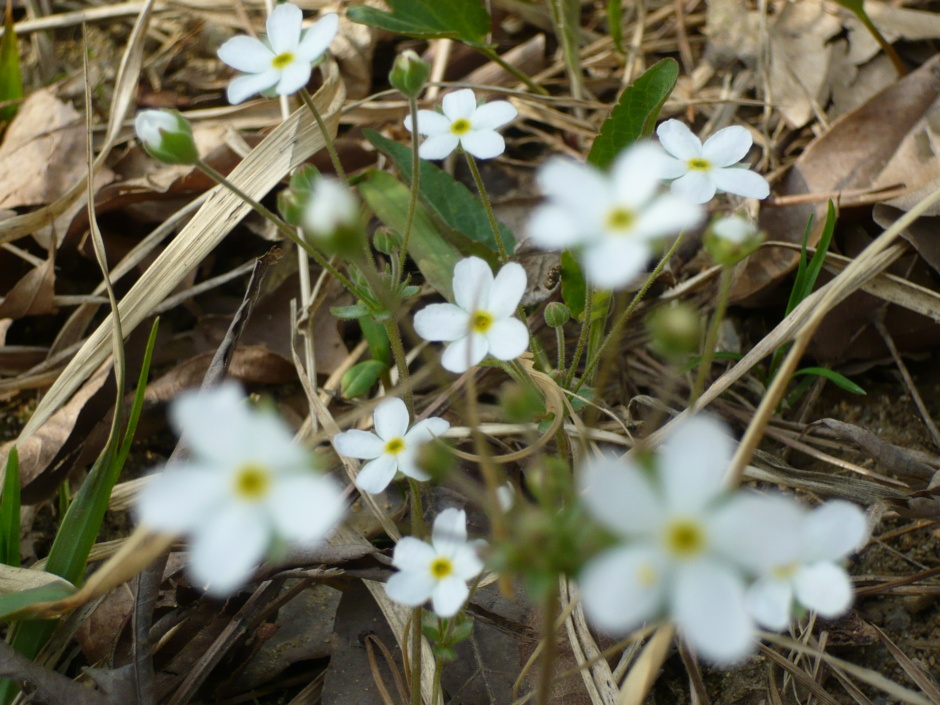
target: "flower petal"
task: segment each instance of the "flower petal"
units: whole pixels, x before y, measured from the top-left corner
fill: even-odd
[[[257,507],[242,503],[226,506],[223,511],[214,514],[194,536],[191,542],[189,561],[189,571],[196,583],[205,587],[208,593],[220,596],[229,595],[249,579],[254,569],[262,559],[271,537],[270,527]]]
[[[551,250],[565,249],[583,244],[589,239],[580,222],[573,217],[570,211],[560,206],[549,203],[536,208],[529,219],[527,225],[527,231],[531,243],[539,248]]]
[[[802,536],[804,549],[803,558],[807,563],[823,560],[839,560],[861,547],[866,539],[868,531],[867,522],[864,512],[854,504],[841,500],[831,500],[809,512],[804,523]]]
[[[477,108],[477,101],[474,92],[470,89],[461,89],[447,94],[443,97],[442,104],[443,113],[451,122],[461,119],[470,120]]]
[[[378,436],[386,442],[396,438],[403,438],[408,430],[409,420],[408,410],[404,402],[396,397],[387,397],[376,406],[373,416],[374,426]]]
[[[612,174],[615,198],[624,205],[637,209],[646,204],[658,189],[662,178],[664,155],[659,147],[649,142],[639,142],[620,153],[612,166]]]
[[[450,135],[450,121],[444,116],[434,111],[428,110],[419,110],[417,114],[418,118],[418,126],[420,134],[429,136],[442,135]],[[404,126],[409,132],[413,132],[413,116],[409,114],[404,121]]]
[[[446,158],[455,150],[459,143],[458,137],[449,132],[448,133],[432,135],[421,144],[419,148],[419,156],[424,159],[429,160],[438,160]]]
[[[255,38],[243,35],[239,35],[228,40],[218,49],[217,55],[226,64],[239,71],[249,73],[262,73],[272,68],[273,52],[262,42]]]
[[[702,218],[704,214],[702,208],[686,199],[668,194],[660,196],[647,205],[639,214],[635,227],[635,237],[645,239],[657,239],[667,236],[673,236],[684,230],[695,226]]]
[[[474,130],[464,135],[459,138],[460,143],[464,150],[478,159],[489,159],[494,158],[502,154],[505,150],[505,139],[498,133],[491,130]]]
[[[537,176],[538,184],[542,193],[567,210],[582,217],[588,217],[595,221],[611,206],[611,186],[607,177],[595,168],[589,165],[579,163],[567,158],[556,157],[548,160],[539,170]]]
[[[234,461],[242,457],[251,444],[245,445],[245,439],[253,433],[253,418],[246,403],[244,393],[240,385],[234,382],[227,382],[209,390],[188,390],[176,396],[169,409],[169,416],[172,426],[182,437],[194,456],[224,462]]]
[[[745,597],[746,608],[751,616],[762,626],[777,631],[783,630],[790,621],[793,603],[793,588],[788,581],[773,579],[769,577],[763,577],[754,582],[747,590]]]
[[[670,119],[660,124],[656,131],[661,144],[667,152],[678,159],[685,161],[694,158],[701,158],[703,154],[703,146],[698,137],[692,133],[688,126],[678,120]]]
[[[333,479],[311,473],[301,474],[280,480],[272,490],[269,502],[271,516],[280,536],[289,541],[309,545],[321,542],[341,519],[347,508],[341,491]]]
[[[448,345],[441,358],[441,365],[447,370],[459,374],[465,372],[471,367],[475,366],[485,358],[489,349],[487,340],[484,336],[474,333],[453,342]]]
[[[385,449],[385,444],[376,434],[357,429],[353,429],[334,435],[333,444],[337,452],[344,456],[363,459],[373,459],[383,454]]]
[[[393,479],[398,468],[398,460],[396,456],[385,454],[365,464],[360,470],[355,479],[355,485],[361,490],[373,494],[377,494],[385,490]]]
[[[458,612],[469,595],[469,589],[465,582],[454,576],[450,576],[439,581],[432,591],[432,602],[433,610],[439,617],[446,618],[452,617]]]
[[[455,303],[465,311],[472,312],[479,310],[489,310],[490,296],[494,281],[494,277],[489,265],[483,259],[474,256],[463,259],[455,265],[453,280],[453,288]]]
[[[462,509],[448,508],[439,513],[434,522],[432,532],[432,545],[436,554],[451,557],[462,547],[467,544],[466,514]]]
[[[733,454],[733,441],[727,434],[727,428],[711,416],[697,415],[683,422],[664,443],[659,453],[658,470],[668,506],[673,513],[695,513],[704,507],[722,491],[722,483]]]
[[[472,125],[475,130],[494,130],[514,120],[517,116],[518,112],[514,106],[507,101],[496,100],[477,107],[472,117]]]
[[[822,562],[801,567],[793,578],[797,601],[806,607],[814,610],[824,617],[829,619],[837,617],[846,612],[852,603],[853,591],[851,582],[842,568],[830,562]]]
[[[769,195],[770,191],[768,181],[762,176],[746,168],[729,167],[722,169],[714,169],[711,173],[711,177],[715,185],[722,191],[742,196],[747,198],[764,199]]]
[[[450,303],[430,304],[416,314],[414,320],[414,328],[418,335],[425,340],[449,342],[466,336],[469,332],[469,313],[460,307]]]
[[[393,554],[392,565],[402,571],[430,573],[429,567],[437,556],[433,548],[426,542],[410,536],[405,536],[397,542]]]
[[[780,495],[762,495],[742,491],[717,508],[708,519],[708,532],[716,550],[729,560],[753,573],[762,574],[781,566],[789,565],[800,558],[801,541],[800,534],[804,521],[804,511],[795,501]]]
[[[514,315],[526,288],[527,278],[524,268],[519,263],[511,262],[504,265],[497,274],[491,287],[489,299],[489,311],[497,320]]]
[[[304,88],[310,79],[312,71],[311,65],[303,61],[296,60],[281,70],[281,76],[276,89],[277,95],[291,95]]]
[[[739,162],[746,156],[753,142],[750,132],[742,126],[730,126],[720,130],[706,140],[703,146],[703,156],[715,167],[726,167]]]
[[[305,31],[296,51],[297,56],[308,64],[312,64],[323,55],[330,45],[338,32],[339,19],[337,13],[330,13],[322,16],[312,27]]]
[[[516,359],[529,348],[529,333],[524,323],[515,318],[505,318],[495,321],[485,335],[489,348],[489,353],[498,360],[506,361]]]
[[[285,3],[275,7],[266,21],[267,38],[276,56],[286,52],[296,52],[298,47],[302,28],[303,14],[299,7],[290,3]]]
[[[482,572],[484,565],[478,554],[477,550],[472,544],[478,542],[470,542],[472,543],[461,547],[457,550],[451,558],[453,565],[454,574],[459,578],[466,581],[475,577]]]
[[[578,581],[585,611],[591,622],[606,632],[613,634],[623,634],[657,615],[663,603],[665,582],[668,577],[664,572],[661,556],[653,549],[647,546],[632,545],[628,547],[620,547],[603,552],[586,565]]]
[[[586,505],[593,515],[611,529],[625,536],[641,535],[656,531],[663,521],[662,502],[642,472],[631,460],[617,458],[613,456],[605,456],[601,458],[593,458],[585,465],[580,478],[581,491]]]
[[[211,466],[201,466],[193,462],[169,467],[163,472],[150,477],[141,490],[136,502],[136,515],[139,522],[156,531],[170,533],[187,533],[195,531],[210,517],[219,505],[224,505],[230,496],[228,489],[228,475]]]
[[[386,583],[386,592],[389,598],[404,605],[413,607],[421,605],[430,598],[436,586],[436,582],[429,570],[426,569],[422,572],[402,571],[391,576]]]
[[[280,72],[273,68],[261,73],[244,75],[237,77],[230,82],[226,92],[228,101],[233,105],[240,104],[253,95],[267,90],[275,86],[280,79]]]
[[[718,664],[730,664],[741,660],[751,652],[755,645],[755,631],[753,621],[744,608],[744,581],[725,565],[709,560],[701,560],[679,566],[676,573],[672,596],[672,611],[676,622],[683,635],[705,659]]]
[[[649,247],[644,241],[635,238],[609,236],[584,247],[581,257],[583,268],[591,283],[601,288],[616,289],[627,285],[643,271],[651,254]]]
[[[418,448],[420,448],[420,443],[416,446],[407,448],[397,455],[398,470],[406,476],[421,482],[424,482],[430,479],[430,475],[422,470],[416,463],[418,455]]]
[[[686,161],[677,159],[666,155],[663,159],[663,163],[661,177],[664,180],[676,179],[688,173],[689,167]]]
[[[673,194],[685,199],[691,203],[698,204],[708,203],[716,194],[716,185],[713,177],[717,170],[712,169],[708,173],[700,171],[689,171],[684,175],[672,182],[670,187]]]
[[[407,446],[416,445],[427,442],[434,438],[442,435],[449,430],[450,424],[447,420],[440,417],[430,417],[417,423],[405,434],[404,438]]]

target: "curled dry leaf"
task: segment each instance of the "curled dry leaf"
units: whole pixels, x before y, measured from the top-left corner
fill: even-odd
[[[54,260],[51,255],[42,265],[31,270],[12,286],[0,303],[0,319],[17,319],[29,316],[48,314],[54,312],[54,291],[55,279]]]

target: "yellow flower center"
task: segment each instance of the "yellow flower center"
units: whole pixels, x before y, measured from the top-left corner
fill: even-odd
[[[396,455],[406,448],[403,438],[393,438],[386,443],[385,452],[392,455]]]
[[[771,571],[772,577],[779,580],[788,580],[792,578],[798,567],[798,563],[794,562],[788,564],[774,567]]]
[[[453,570],[453,563],[449,558],[443,557],[437,557],[431,564],[430,569],[432,576],[437,580],[441,580],[452,574]]]
[[[235,476],[235,493],[240,498],[251,501],[258,501],[262,499],[268,494],[271,484],[271,474],[264,466],[248,464],[239,468]]]
[[[608,214],[607,219],[607,228],[612,231],[618,231],[622,234],[631,229],[635,222],[635,213],[628,208],[613,208]]]
[[[699,522],[687,519],[676,519],[667,526],[665,538],[667,551],[677,559],[686,559],[691,558],[699,554],[704,550],[706,543],[706,537],[703,528]]]
[[[455,135],[460,136],[465,134],[471,130],[471,124],[467,119],[460,118],[451,123],[450,130]]]
[[[471,327],[474,332],[481,333],[487,332],[493,324],[493,315],[485,311],[476,311],[471,318]]]
[[[272,60],[272,66],[276,69],[283,69],[291,64],[295,61],[295,56],[290,52],[285,52],[275,56]]]
[[[690,170],[697,171],[709,171],[712,167],[712,166],[709,160],[702,158],[694,158],[687,161],[687,165]]]

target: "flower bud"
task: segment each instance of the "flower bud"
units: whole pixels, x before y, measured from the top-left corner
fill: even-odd
[[[146,152],[154,158],[168,164],[195,164],[199,159],[199,154],[194,142],[191,125],[178,111],[147,110],[141,112],[136,116],[135,125],[136,134]]]
[[[676,360],[680,360],[698,351],[703,329],[702,317],[696,309],[683,303],[658,308],[646,318],[646,327],[651,336],[654,348],[664,357]]]
[[[407,50],[401,54],[397,56],[389,75],[389,83],[407,98],[414,99],[418,98],[430,73],[430,65],[424,61],[412,50]]]
[[[544,312],[544,318],[547,325],[553,328],[558,328],[564,325],[570,320],[571,314],[569,307],[560,302],[552,302],[547,305]]]
[[[713,221],[704,234],[703,244],[706,250],[716,263],[726,266],[733,266],[742,260],[757,248],[764,239],[764,234],[758,230],[751,222],[740,216],[728,216]]]
[[[299,223],[306,237],[328,252],[347,253],[358,252],[361,246],[360,241],[363,236],[359,203],[356,197],[347,186],[334,178],[323,176],[316,181],[303,208],[303,212]]]

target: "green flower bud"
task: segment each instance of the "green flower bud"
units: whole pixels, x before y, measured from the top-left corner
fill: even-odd
[[[389,74],[389,83],[407,98],[415,99],[419,97],[430,72],[430,65],[424,61],[412,50],[407,50],[397,57]]]
[[[745,258],[758,247],[764,238],[764,233],[760,232],[752,223],[740,216],[730,216],[714,220],[704,234],[703,244],[706,250],[715,262],[724,266],[733,266]]]
[[[527,423],[532,422],[538,417],[545,414],[546,410],[544,402],[537,392],[530,387],[513,382],[504,384],[500,392],[499,397],[504,416],[510,423]]]
[[[653,311],[646,319],[646,327],[652,339],[654,349],[666,358],[679,360],[698,351],[703,330],[703,318],[696,309],[684,303],[675,303],[674,305],[661,307]]]
[[[199,154],[193,139],[191,124],[178,111],[146,110],[137,115],[135,121],[135,129],[137,136],[146,152],[155,159],[170,164],[195,164],[199,159]]]
[[[316,175],[307,170],[300,174],[294,174],[287,195],[279,199],[279,207],[286,220],[301,227],[307,240],[326,252],[354,256],[360,253],[365,235],[360,217],[360,204],[354,193],[343,183],[333,177]],[[296,221],[288,220],[296,217]]]
[[[571,314],[569,307],[560,302],[552,302],[546,306],[544,313],[544,318],[548,326],[554,328],[558,328],[564,325],[570,320]]]

